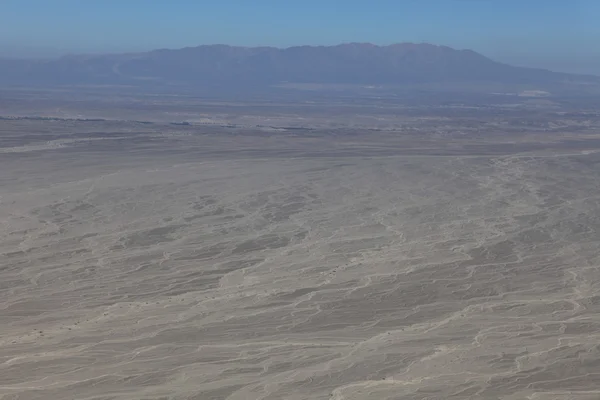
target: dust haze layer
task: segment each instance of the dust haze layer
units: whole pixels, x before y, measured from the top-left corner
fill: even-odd
[[[421,110],[375,107],[370,115],[358,115],[355,106],[303,109],[235,105],[234,117],[223,112],[228,107],[211,104],[186,108],[188,121],[196,109],[198,121],[189,125],[87,120],[97,112],[64,107],[55,111],[82,118],[41,120],[27,117],[0,119],[0,400],[103,399],[243,399],[594,400],[600,397],[600,283],[599,260],[600,116],[595,112],[506,108]],[[311,130],[285,129],[300,121]],[[169,108],[156,119],[174,117]],[[325,119],[346,124],[326,127]],[[25,103],[17,101],[8,105],[15,110]],[[224,125],[206,124],[206,118]]]

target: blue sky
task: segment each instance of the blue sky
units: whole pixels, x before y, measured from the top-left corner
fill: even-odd
[[[0,0],[0,49],[17,53],[56,51],[71,52],[137,51],[158,48],[173,48],[218,43],[250,46],[267,45],[282,47],[303,44],[335,44],[343,42],[370,42],[382,45],[399,42],[426,42],[473,49],[498,60],[524,65],[544,66],[561,70],[577,70],[600,73],[600,0],[342,0],[44,0]]]

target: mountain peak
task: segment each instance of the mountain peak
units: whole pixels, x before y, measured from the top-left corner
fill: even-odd
[[[332,46],[298,46],[286,48],[229,46],[224,44],[204,45],[173,50],[165,49],[144,53],[66,57],[41,63],[24,60],[0,61],[0,83],[23,84],[122,84],[135,85],[164,84],[181,84],[198,87],[220,85],[271,85],[284,82],[335,84],[368,84],[391,85],[410,83],[480,82],[511,83],[545,83],[565,80],[570,76],[543,70],[515,67],[495,62],[484,56],[471,50],[456,50],[449,47],[425,43],[397,43],[385,46],[380,46],[370,43],[350,42]]]

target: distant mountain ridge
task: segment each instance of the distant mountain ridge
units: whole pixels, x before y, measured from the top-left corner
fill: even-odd
[[[0,60],[0,84],[29,85],[83,84],[168,85],[186,85],[194,87],[225,85],[266,86],[288,82],[294,83],[349,84],[385,84],[471,82],[521,83],[538,84],[586,80],[595,81],[599,78],[553,72],[546,70],[512,66],[494,61],[471,50],[457,50],[449,47],[426,44],[403,43],[386,46],[381,46],[365,43],[347,43],[334,46],[299,46],[280,49],[272,47],[239,47],[224,45],[205,45],[174,50],[163,49],[142,53],[95,55],[72,55],[45,61],[19,60]]]

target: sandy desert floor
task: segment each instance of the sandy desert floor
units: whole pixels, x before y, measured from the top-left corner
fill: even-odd
[[[0,400],[251,399],[365,399],[598,400],[600,389],[600,153],[569,149],[522,153],[437,155],[430,151],[407,154],[370,150],[367,156],[333,147],[325,154],[259,152],[279,139],[259,138],[253,152],[230,153],[237,143],[235,137],[214,141],[202,136],[163,137],[160,141],[128,135],[125,130],[71,146],[75,141],[12,143],[0,156]]]

